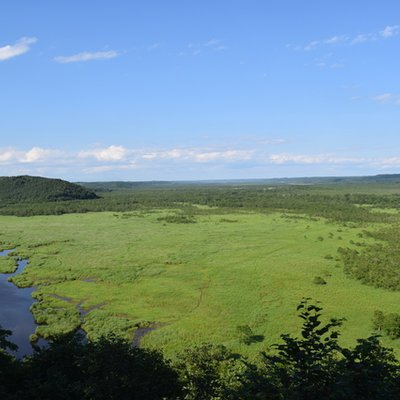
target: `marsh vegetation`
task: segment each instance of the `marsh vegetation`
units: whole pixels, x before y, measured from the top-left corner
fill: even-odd
[[[396,283],[397,276],[399,205],[398,183],[389,179],[389,183],[346,183],[302,185],[162,185],[158,183],[128,187],[101,184],[98,199],[30,203],[0,204],[0,211],[5,215],[1,216],[0,242],[3,249],[18,247],[18,255],[30,258],[29,268],[11,280],[20,287],[37,287],[33,294],[37,301],[31,309],[39,325],[35,337],[47,338],[83,329],[91,340],[110,334],[132,341],[136,332],[145,323],[154,328],[141,338],[141,346],[162,349],[169,357],[185,348],[208,341],[225,345],[250,357],[277,340],[281,331],[294,332],[290,317],[299,297],[308,296],[322,300],[328,310],[349,320],[340,341],[345,344],[366,336],[374,329],[373,316],[377,309],[387,314],[396,313],[400,298]],[[2,258],[2,271],[12,270],[15,259],[11,256]],[[383,342],[399,351],[400,345],[383,332]],[[238,326],[263,339],[248,342],[244,330],[238,333]],[[34,217],[19,217],[33,212]]]

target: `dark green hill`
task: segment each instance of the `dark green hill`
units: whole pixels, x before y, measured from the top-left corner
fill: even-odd
[[[52,179],[40,177],[26,176],[17,176],[15,177],[0,177],[0,204],[5,205],[5,204],[26,203],[36,203],[54,201],[77,200],[94,199],[99,197],[92,191],[79,185],[59,179]]]

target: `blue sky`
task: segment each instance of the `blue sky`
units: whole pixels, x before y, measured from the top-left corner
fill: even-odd
[[[31,174],[75,180],[174,180],[346,175],[364,175],[400,172],[400,4],[397,0],[311,1],[216,0],[190,1],[65,0],[53,1],[7,0],[2,3],[0,18],[0,175]]]

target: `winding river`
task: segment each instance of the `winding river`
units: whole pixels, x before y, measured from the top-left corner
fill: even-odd
[[[32,292],[36,289],[34,287],[26,288],[19,288],[11,282],[8,281],[9,278],[14,276],[23,272],[29,261],[25,260],[19,260],[17,268],[15,272],[10,274],[0,274],[0,324],[3,329],[12,330],[12,335],[9,340],[18,345],[18,350],[15,354],[19,357],[30,354],[34,351],[29,340],[29,336],[34,333],[37,326],[29,307],[33,304]],[[0,252],[0,256],[6,256],[11,252],[16,251],[14,250],[5,250]]]

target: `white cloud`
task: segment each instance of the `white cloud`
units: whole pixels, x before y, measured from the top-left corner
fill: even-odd
[[[221,41],[221,40],[213,38],[206,42],[204,44],[205,47],[215,46],[220,45]]]
[[[197,56],[201,53],[204,54],[208,52],[217,52],[222,51],[227,49],[228,47],[224,45],[220,39],[213,38],[203,43],[188,43],[186,46],[187,51],[182,51],[178,54],[181,56],[189,55],[193,56]]]
[[[287,164],[310,165],[326,165],[343,166],[347,165],[360,166],[368,168],[374,168],[385,169],[393,167],[400,167],[400,157],[395,156],[391,157],[376,158],[368,157],[345,157],[329,154],[308,155],[300,154],[294,154],[282,153],[280,154],[274,154],[269,156],[267,160],[268,163],[282,165]]]
[[[33,37],[24,37],[20,39],[13,45],[7,45],[3,47],[0,47],[0,61],[4,61],[9,59],[23,54],[29,51],[30,49],[30,45],[36,43],[37,39]]]
[[[66,63],[83,62],[95,60],[103,60],[112,59],[118,57],[119,53],[116,51],[104,51],[100,52],[82,52],[74,55],[68,56],[59,56],[54,58],[55,61],[59,63]]]
[[[84,158],[94,158],[100,161],[120,161],[125,159],[129,155],[129,150],[122,146],[112,145],[106,148],[82,151],[79,153],[79,157]]]
[[[360,44],[367,42],[373,39],[374,37],[374,35],[370,34],[359,34],[355,36],[350,43],[351,44],[353,45]]]
[[[278,138],[273,138],[271,139],[260,139],[256,141],[260,144],[267,145],[279,145],[286,144],[288,141],[286,139]]]
[[[333,155],[326,154],[314,155],[304,155],[284,153],[277,154],[273,154],[268,157],[268,161],[274,164],[284,164],[288,163],[303,164],[338,164],[357,163],[361,163],[365,161],[365,158],[347,157],[340,157]]]
[[[17,163],[34,163],[45,162],[53,158],[61,156],[62,152],[58,150],[50,149],[46,149],[38,147],[33,147],[32,149],[25,151],[18,150],[10,148],[6,149],[0,149],[0,163],[4,164]]]
[[[381,169],[395,169],[400,167],[400,157],[395,152],[380,157],[362,156],[347,154],[323,153],[311,154],[283,152],[277,153],[267,153],[264,147],[255,145],[253,150],[239,148],[181,148],[157,149],[150,151],[143,149],[131,149],[116,145],[112,145],[108,147],[69,152],[53,149],[43,148],[36,146],[29,149],[5,148],[0,149],[0,164],[3,174],[14,175],[20,173],[53,176],[93,176],[93,179],[111,177],[116,178],[141,179],[151,172],[153,179],[164,179],[165,174],[172,173],[187,177],[188,170],[196,176],[203,176],[204,171],[214,171],[234,168],[243,173],[243,168],[255,168],[265,172],[288,167],[299,171],[304,170],[310,171],[310,167],[317,172],[342,169],[347,166],[348,170],[363,168],[367,171],[377,171]],[[282,143],[278,140],[272,144]]]
[[[232,162],[235,161],[242,161],[251,159],[254,152],[251,150],[235,150],[213,151],[208,151],[192,149],[170,149],[172,150],[163,151],[147,152],[141,155],[142,159],[147,160],[167,159],[179,161],[207,162],[220,161]]]
[[[33,163],[43,161],[52,157],[59,155],[60,153],[59,151],[51,149],[45,149],[37,147],[33,147],[33,148],[25,153],[20,159],[22,162],[29,163]]]
[[[339,69],[344,68],[345,65],[343,64],[345,63],[337,62],[332,64],[331,63],[330,68],[335,69]]]
[[[226,151],[221,151],[207,152],[197,153],[195,156],[195,160],[199,162],[204,162],[220,160],[227,161],[241,161],[248,160],[252,158],[253,151],[239,150],[228,150]]]
[[[384,169],[396,167],[400,167],[400,157],[396,156],[375,158],[371,157],[344,157],[330,154],[308,155],[291,154],[284,153],[280,154],[275,154],[270,156],[267,162],[280,165],[287,164],[310,165],[323,165],[344,166],[348,165],[359,166],[367,168],[375,168]]]
[[[391,93],[385,93],[372,97],[372,100],[382,104],[389,104],[400,105],[400,95],[395,94]]]
[[[149,50],[153,50],[158,49],[161,45],[160,43],[156,42],[154,43],[149,46],[148,47],[147,49]]]
[[[264,143],[267,144],[284,144],[288,142],[286,141],[288,140],[279,138],[277,139],[273,139],[265,140]]]
[[[18,158],[18,153],[16,150],[12,149],[0,149],[0,163],[4,163],[15,160]]]
[[[360,33],[353,37],[346,35],[335,35],[327,39],[323,40],[311,40],[307,45],[298,46],[286,45],[287,48],[292,48],[296,50],[303,50],[308,51],[316,49],[317,47],[330,46],[339,44],[348,45],[355,45],[378,40],[383,38],[386,39],[396,36],[400,33],[400,25],[394,25],[392,26],[387,26],[382,30],[378,32]]]
[[[113,171],[122,171],[134,169],[138,168],[138,164],[134,162],[131,163],[122,165],[103,165],[86,168],[82,171],[85,173],[97,173]]]
[[[344,68],[344,64],[342,61],[334,62],[331,59],[330,61],[330,56],[328,56],[321,59],[318,59],[314,60],[314,65],[320,68],[326,68],[337,69]]]
[[[227,49],[228,49],[228,47],[223,45],[218,46],[214,47],[214,50],[217,51],[223,51]]]
[[[385,94],[378,95],[372,98],[376,101],[384,104],[390,102],[393,98],[393,94],[391,93],[383,93]]]
[[[309,51],[315,49],[320,42],[318,41],[311,41],[309,44],[304,47],[304,50]]]
[[[395,25],[393,26],[386,26],[383,30],[379,32],[381,36],[385,38],[389,38],[395,36],[399,33],[400,29],[400,25]]]
[[[347,41],[349,39],[344,35],[336,35],[330,38],[325,40],[324,43],[327,44],[337,44],[341,42]]]
[[[390,166],[400,166],[400,157],[388,157],[386,158],[385,158],[379,162],[378,163],[379,165],[383,167]]]

